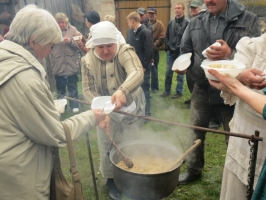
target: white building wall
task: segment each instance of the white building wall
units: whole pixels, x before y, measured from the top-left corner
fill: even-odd
[[[115,16],[115,4],[114,0],[100,0],[94,1],[93,0],[89,1],[89,7],[95,10],[99,13],[101,20],[103,19],[105,15],[111,15]]]

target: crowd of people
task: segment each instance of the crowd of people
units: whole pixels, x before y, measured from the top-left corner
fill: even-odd
[[[91,9],[83,16],[89,33],[81,33],[71,24],[66,14],[60,12],[52,16],[49,12],[34,5],[25,6],[13,17],[5,12],[0,15],[0,21],[4,31],[0,38],[0,78],[1,98],[0,111],[4,114],[0,124],[0,193],[2,199],[49,199],[49,190],[52,167],[52,148],[66,146],[66,141],[59,114],[56,110],[50,88],[45,78],[46,73],[40,62],[49,55],[51,62],[51,67],[56,83],[57,99],[62,98],[67,95],[78,99],[78,74],[81,73],[82,91],[85,100],[90,103],[98,96],[110,96],[116,110],[121,109],[132,114],[151,116],[151,93],[159,92],[158,70],[160,49],[164,48],[166,52],[166,65],[163,92],[160,97],[165,98],[170,96],[173,76],[172,65],[179,56],[186,53],[192,53],[191,64],[185,71],[177,71],[176,77],[177,83],[172,99],[178,99],[183,95],[185,79],[192,98],[185,102],[190,109],[190,124],[194,126],[218,128],[221,122],[225,131],[252,133],[256,130],[260,131],[261,137],[265,138],[266,100],[265,94],[266,46],[266,34],[262,35],[259,19],[255,14],[246,10],[244,6],[233,0],[193,0],[190,4],[190,16],[185,16],[185,5],[181,2],[174,5],[175,17],[165,26],[157,17],[157,9],[153,7],[137,9],[126,16],[128,27],[126,39],[117,28],[115,17],[107,14],[102,19],[97,11]],[[97,137],[100,159],[100,172],[106,180],[106,188],[111,199],[120,199],[120,193],[115,184],[112,164],[107,154],[112,148],[109,134],[118,144],[130,139],[136,139],[145,121],[116,113],[105,114],[99,110],[80,112],[78,103],[70,100],[70,108],[74,115],[64,121],[70,128],[73,141],[90,129],[97,127]],[[246,198],[249,161],[248,141],[244,139],[225,136],[227,148],[220,198],[241,200]],[[191,129],[188,147],[192,146],[195,140],[201,139],[202,143],[187,158],[187,171],[179,175],[179,186],[201,179],[205,161],[204,150],[206,131]],[[245,64],[247,68],[235,78],[226,77],[213,70],[208,71],[220,81],[208,80],[200,66],[205,58],[201,52],[209,47],[205,56],[210,60],[232,60]],[[265,186],[266,179],[265,156],[266,142],[259,142],[253,199],[263,199],[266,191]],[[217,41],[222,46],[210,46]],[[83,54],[81,60],[77,53]]]

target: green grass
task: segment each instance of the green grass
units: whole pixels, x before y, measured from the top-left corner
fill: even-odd
[[[224,140],[224,136],[208,132],[205,143],[205,166],[203,172],[203,177],[199,180],[190,184],[176,187],[175,191],[164,200],[174,200],[178,199],[183,200],[199,200],[215,200],[219,199],[223,168],[226,151],[226,146]],[[160,54],[159,75],[160,89],[159,93],[153,94],[152,92],[151,107],[152,117],[159,119],[167,120],[186,124],[190,124],[189,115],[189,110],[183,102],[190,98],[190,94],[185,83],[185,88],[184,95],[178,99],[171,99],[171,97],[161,98],[160,95],[163,91],[164,85],[164,77],[166,65],[165,51],[161,51]],[[183,151],[187,149],[187,142],[189,138],[189,129],[173,126],[160,124],[150,121],[144,125],[143,131],[146,133],[152,133],[148,136],[158,138],[164,141],[168,141],[179,147]],[[77,166],[81,179],[84,194],[86,199],[90,200],[95,199],[95,196],[92,179],[85,136],[82,136],[79,140],[74,142],[74,148]],[[94,169],[97,180],[96,180],[99,197],[100,200],[109,200],[105,186],[106,180],[102,177],[98,170],[99,164],[99,158],[96,134],[95,130],[89,133],[90,144],[92,153]],[[67,149],[65,148],[60,150],[60,154],[63,170],[68,179],[71,179],[69,171],[69,163]],[[62,115],[62,120],[72,115],[68,106],[65,114]],[[176,83],[176,75],[174,73],[172,89],[173,94]],[[185,163],[181,168],[181,173],[187,169]],[[129,199],[122,195],[122,200],[127,200]],[[81,88],[79,82],[79,90],[81,95]],[[90,109],[86,105],[85,110]]]

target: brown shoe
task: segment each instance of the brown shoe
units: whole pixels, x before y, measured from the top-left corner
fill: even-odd
[[[164,98],[165,97],[169,96],[171,94],[168,92],[163,92],[160,96]]]

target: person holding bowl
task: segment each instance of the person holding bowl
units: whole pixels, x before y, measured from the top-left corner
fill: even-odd
[[[102,21],[92,26],[90,30],[94,47],[92,50],[87,52],[82,61],[82,79],[83,93],[86,100],[91,103],[94,97],[101,96],[111,96],[112,102],[115,106],[115,110],[119,110],[121,108],[128,112],[139,115],[145,115],[145,97],[141,87],[144,77],[144,70],[140,61],[134,50],[134,48],[127,44],[119,43],[116,34],[116,28],[114,24],[108,21]],[[144,122],[143,120],[129,116],[113,112],[107,115],[106,119],[99,124],[99,128],[97,128],[97,136],[100,158],[100,171],[105,179],[107,178],[106,186],[107,186],[109,197],[112,199],[120,199],[120,195],[113,179],[113,166],[107,154],[107,152],[111,150],[112,144],[107,134],[110,134],[111,136],[117,144],[127,140],[136,138]]]
[[[78,56],[79,47],[77,43],[73,39],[77,34],[77,29],[69,23],[68,17],[63,13],[60,12],[55,15],[55,18],[61,30],[61,33],[63,37],[62,41],[54,45],[52,49],[51,58],[52,71],[55,77],[56,82],[57,96],[58,99],[61,99],[68,94],[70,97],[78,99],[79,98],[77,85],[78,79],[78,75],[77,75],[80,71],[79,61]],[[70,107],[73,113],[79,113],[79,108],[78,103],[70,100]]]
[[[38,8],[34,5],[28,5],[22,9],[17,13],[3,42],[0,43],[0,86],[1,90],[0,97],[0,111],[1,115],[0,126],[0,189],[1,199],[5,200],[18,199],[28,200],[32,199],[45,200],[49,200],[50,190],[50,182],[53,164],[53,149],[56,147],[62,147],[66,145],[66,139],[63,127],[60,121],[60,115],[55,107],[53,97],[49,89],[49,85],[46,79],[46,72],[40,61],[50,54],[52,46],[61,41],[62,37],[61,31],[53,16],[46,10]],[[69,126],[73,141],[94,127],[101,121],[104,120],[106,115],[98,111],[87,111],[75,116],[69,118],[63,121]]]
[[[208,71],[217,78],[220,82],[209,80],[210,84],[220,90],[224,91],[221,94],[226,104],[232,105],[236,103],[233,117],[230,123],[230,131],[235,132],[249,134],[254,134],[255,130],[260,131],[260,137],[266,138],[266,128],[265,117],[266,119],[265,97],[262,89],[266,87],[265,75],[266,65],[266,55],[265,51],[266,45],[266,34],[264,34],[259,37],[254,38],[244,37],[239,41],[236,47],[236,53],[234,59],[234,61],[245,64],[249,68],[245,70],[238,75],[237,79],[230,78],[220,75],[213,68]],[[246,198],[249,162],[250,158],[250,147],[247,140],[245,139],[234,137],[230,137],[227,152],[224,169],[220,199],[233,199],[238,200]],[[255,187],[265,159],[266,151],[266,142],[263,141],[259,143],[256,165],[256,170],[254,186]]]

